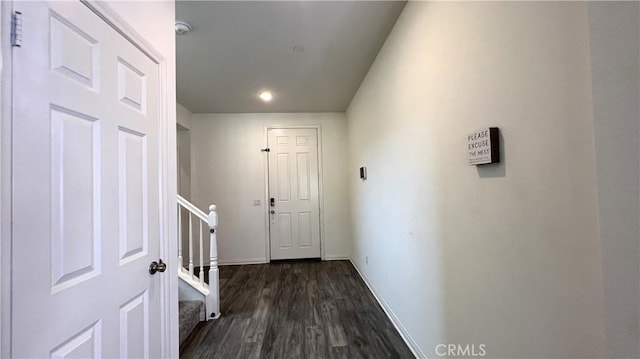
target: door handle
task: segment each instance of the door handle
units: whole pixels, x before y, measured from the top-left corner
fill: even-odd
[[[271,207],[275,207],[275,198],[270,198],[270,205]]]
[[[153,275],[154,274],[157,272],[164,272],[166,269],[166,263],[163,262],[162,259],[159,259],[158,262],[154,261],[150,264],[149,269],[149,273]]]

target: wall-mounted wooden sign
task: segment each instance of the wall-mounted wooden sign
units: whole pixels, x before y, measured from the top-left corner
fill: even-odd
[[[499,129],[496,127],[490,127],[488,128],[484,128],[468,135],[468,163],[471,165],[476,165],[496,163],[500,162],[499,133]]]

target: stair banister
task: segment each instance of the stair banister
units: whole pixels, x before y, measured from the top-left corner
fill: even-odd
[[[203,295],[205,304],[205,311],[203,314],[203,320],[217,319],[220,315],[218,258],[217,247],[217,238],[218,218],[215,205],[209,206],[209,213],[205,213],[187,200],[178,195],[177,197],[178,207],[178,259],[180,266],[178,273],[181,283],[184,283],[194,289],[198,294],[189,294],[189,296],[193,295],[198,296]],[[209,279],[207,284],[204,280],[204,268],[203,241],[205,237],[203,233],[204,226],[208,226],[210,235],[209,272]],[[182,209],[187,211],[189,223],[188,230],[188,249],[187,268],[184,268],[183,255],[186,254],[182,251],[183,241],[182,242],[184,224],[182,220]],[[194,249],[193,240],[199,239],[198,247],[199,251],[199,271],[196,273],[194,269]],[[198,220],[198,227],[200,234],[194,239],[193,219]]]
[[[212,303],[211,303],[216,319],[220,314],[219,287],[218,255],[217,250],[217,236],[218,218],[215,205],[211,205],[209,208],[209,212],[207,220],[210,230],[210,254],[209,283],[210,295]]]

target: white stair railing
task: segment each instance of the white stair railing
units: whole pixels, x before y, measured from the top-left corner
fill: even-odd
[[[215,319],[220,316],[219,285],[219,277],[217,253],[217,233],[218,219],[215,205],[211,205],[207,214],[185,199],[178,195],[177,201],[178,205],[178,262],[181,266],[178,270],[178,274],[181,279],[203,295],[205,299],[206,320]],[[204,247],[203,224],[209,228],[209,278],[208,283],[205,283],[204,276]],[[188,251],[187,266],[185,269],[183,254],[183,213],[188,214]],[[199,235],[197,236],[199,253],[198,252],[199,265],[198,276],[195,275],[193,222],[194,216],[198,223]]]

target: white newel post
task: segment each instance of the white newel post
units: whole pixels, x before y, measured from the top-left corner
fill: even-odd
[[[217,236],[218,218],[215,205],[209,206],[208,223],[210,230],[210,259],[209,280],[210,302],[207,307],[207,320],[218,318],[220,314],[219,287],[218,257],[217,248]]]

